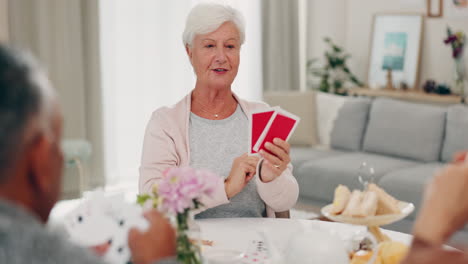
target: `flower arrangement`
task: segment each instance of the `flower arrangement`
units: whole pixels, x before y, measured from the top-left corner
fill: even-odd
[[[151,200],[152,206],[167,215],[175,218],[175,223],[177,231],[177,258],[181,263],[188,264],[201,264],[201,257],[198,243],[190,238],[190,230],[191,210],[197,209],[202,205],[200,198],[206,195],[211,196],[214,191],[215,186],[222,180],[219,176],[206,170],[198,170],[188,167],[181,168],[170,168],[163,173],[163,177],[158,185],[153,186],[152,194],[139,195],[137,202],[142,205]]]
[[[454,60],[455,64],[455,84],[460,92],[462,99],[463,104],[465,100],[464,90],[465,72],[463,57],[463,53],[466,41],[466,35],[462,31],[458,31],[454,33],[448,26],[447,31],[447,37],[444,41],[445,45],[450,45],[452,49],[452,56]]]
[[[462,57],[464,47],[466,42],[466,38],[465,34],[461,31],[458,31],[454,33],[452,33],[452,31],[448,26],[447,31],[447,38],[443,41],[447,45],[451,45],[452,49],[452,56],[454,59],[458,59]]]

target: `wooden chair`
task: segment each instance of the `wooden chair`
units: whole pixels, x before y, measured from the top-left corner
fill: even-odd
[[[290,212],[288,209],[287,211],[279,212],[275,212],[276,219],[277,218],[290,218]]]

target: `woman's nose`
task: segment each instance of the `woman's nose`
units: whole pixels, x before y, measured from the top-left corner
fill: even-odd
[[[220,63],[221,64],[225,62],[226,62],[227,58],[226,60],[226,55],[224,49],[224,47],[220,47],[222,48],[218,48],[216,52],[216,59],[215,57],[216,62]]]

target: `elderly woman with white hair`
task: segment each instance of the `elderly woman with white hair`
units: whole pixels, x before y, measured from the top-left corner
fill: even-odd
[[[298,184],[293,176],[289,153],[290,145],[277,137],[273,142],[266,145],[268,152],[262,151],[260,157],[247,155],[249,143],[249,113],[266,108],[267,104],[250,102],[241,99],[232,92],[231,86],[237,74],[240,61],[240,49],[245,37],[243,17],[238,11],[229,6],[217,4],[201,4],[194,7],[188,15],[183,40],[187,54],[197,78],[195,88],[184,98],[174,106],[160,108],[153,113],[146,130],[144,141],[139,183],[140,193],[149,193],[153,185],[160,180],[165,170],[172,167],[188,166],[211,170],[224,178],[211,197],[201,197],[205,210],[197,215],[196,218],[240,217],[275,217],[275,212],[287,211],[296,203],[298,195]]]

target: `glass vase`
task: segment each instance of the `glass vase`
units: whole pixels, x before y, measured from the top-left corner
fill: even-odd
[[[455,59],[455,76],[454,81],[455,91],[459,93],[461,97],[461,102],[465,104],[465,96],[466,98],[465,89],[465,69],[464,58],[465,57],[461,56]]]
[[[188,209],[183,212],[176,215],[177,236],[176,241],[177,259],[180,263],[187,264],[202,264],[201,247],[201,233],[200,228],[194,219],[194,215]]]

